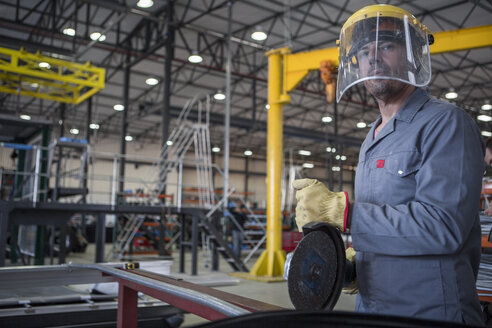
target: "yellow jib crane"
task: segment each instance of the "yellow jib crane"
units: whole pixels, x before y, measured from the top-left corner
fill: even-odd
[[[61,102],[73,104],[78,104],[85,100],[104,88],[105,84],[105,69],[94,66],[89,62],[83,64],[71,62],[51,57],[45,56],[40,53],[29,53],[23,49],[18,51],[0,47],[0,92],[15,94],[40,98]]]

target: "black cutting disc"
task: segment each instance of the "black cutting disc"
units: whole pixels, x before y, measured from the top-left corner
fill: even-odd
[[[288,277],[288,290],[290,298],[295,308],[299,310],[332,310],[339,297],[343,285],[345,265],[345,252],[342,239],[339,232],[333,227],[328,227],[324,226],[319,230],[313,230],[304,236],[294,252],[290,265]]]

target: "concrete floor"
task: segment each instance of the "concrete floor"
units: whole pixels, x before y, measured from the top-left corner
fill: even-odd
[[[189,274],[191,270],[191,254],[187,254],[185,258],[185,274],[179,273],[179,250],[173,250],[173,264],[171,267],[171,275],[176,276],[190,282],[207,285],[220,290],[257,300],[289,309],[294,309],[289,297],[286,281],[266,283],[247,279],[241,279],[227,275],[235,271],[221,258],[218,272],[212,272],[210,269],[205,267],[205,259],[200,251],[198,258],[198,276],[192,276]],[[94,245],[90,244],[85,253],[70,253],[66,260],[76,263],[84,263],[93,262],[94,258]],[[346,311],[353,311],[355,306],[355,296],[342,293],[335,307],[335,310]],[[190,327],[200,323],[208,322],[207,320],[192,314],[186,314],[182,327]],[[258,258],[252,257],[247,264],[250,269]],[[111,244],[106,244],[106,250],[109,251]],[[145,257],[142,257],[142,261],[149,259]]]

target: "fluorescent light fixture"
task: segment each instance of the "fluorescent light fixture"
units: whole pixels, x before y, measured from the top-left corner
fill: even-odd
[[[491,105],[489,100],[486,100],[484,104],[481,107],[482,110],[490,110],[492,109],[492,105]]]
[[[51,65],[49,63],[45,62],[41,62],[37,65],[41,68],[43,68],[50,69],[51,67]]]
[[[361,128],[361,129],[366,127],[367,125],[364,121],[360,120],[362,121],[357,122],[356,126],[358,127],[356,128]]]
[[[492,132],[488,131],[483,131],[481,132],[482,136],[486,137],[490,137],[492,136]]]
[[[96,130],[100,128],[100,125],[96,123],[91,123],[89,126],[90,129]]]
[[[193,51],[188,58],[188,61],[192,63],[201,63],[203,61],[203,57],[196,51]]]
[[[72,128],[68,131],[70,131],[70,133],[74,135],[78,135],[79,133],[79,129],[75,128]]]
[[[333,120],[332,117],[329,116],[325,116],[321,118],[322,122],[327,123],[333,122],[331,121]]]
[[[220,91],[219,91],[215,94],[213,95],[215,96],[213,96],[215,100],[224,100],[226,97],[227,96]]]
[[[336,152],[336,148],[332,147],[327,147],[326,150],[328,152],[334,152],[332,153]]]
[[[215,146],[211,149],[213,150],[211,151],[216,153],[221,151],[221,149],[217,146]]]
[[[310,156],[311,154],[311,152],[307,150],[300,150],[298,151],[299,155],[306,156]]]
[[[20,119],[27,120],[31,120],[31,116],[26,114],[22,114],[18,117],[20,117]]]
[[[155,78],[151,77],[149,78],[147,78],[145,82],[148,86],[149,85],[153,86],[158,84],[159,82],[159,80]]]
[[[310,163],[303,163],[302,166],[304,168],[314,168],[314,164]]]
[[[340,171],[340,167],[338,166],[333,166],[332,169],[332,171],[337,171],[335,172]]]
[[[102,42],[102,40],[103,42],[106,38],[107,37],[99,32],[94,32],[90,34],[90,36],[91,40],[96,41]]]
[[[129,141],[127,142],[133,141],[133,137],[130,135],[126,135],[125,137],[125,141]]]
[[[76,33],[75,29],[71,28],[72,27],[68,27],[63,29],[62,33],[69,36],[75,36],[76,34]]]
[[[244,153],[245,156],[252,156],[253,154],[254,153],[250,150],[245,150]]]
[[[125,109],[124,105],[120,104],[115,104],[113,107],[114,110],[117,111],[123,111]]]
[[[267,34],[262,30],[261,26],[256,26],[256,27],[255,31],[251,34],[251,38],[254,40],[259,41],[265,41],[263,40],[267,39]]]
[[[166,142],[166,145],[171,146],[173,145],[173,141],[169,140]]]
[[[141,8],[149,8],[153,6],[154,4],[153,0],[140,0],[137,2],[137,6]]]
[[[450,88],[448,92],[445,94],[445,98],[448,99],[455,99],[459,96],[458,95],[453,88]]]
[[[482,114],[477,116],[477,120],[481,121],[486,122],[492,121],[492,117],[487,115]]]

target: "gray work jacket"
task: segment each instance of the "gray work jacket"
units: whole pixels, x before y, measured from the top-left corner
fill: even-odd
[[[449,103],[431,98],[422,89],[416,89],[396,115],[388,123],[374,140],[374,129],[379,124],[381,117],[375,122],[361,147],[355,182],[355,202],[351,208],[352,214],[351,232],[354,248],[357,252],[356,263],[359,291],[356,304],[356,311],[460,322],[477,325],[483,324],[475,283],[479,265],[481,248],[479,213],[479,204],[484,165],[484,147],[480,132],[475,123],[467,113]]]

